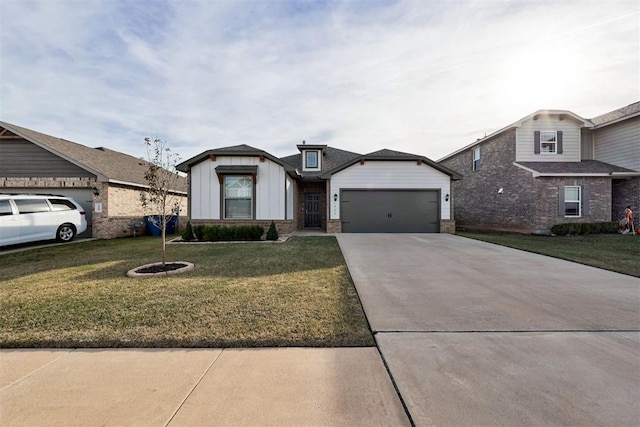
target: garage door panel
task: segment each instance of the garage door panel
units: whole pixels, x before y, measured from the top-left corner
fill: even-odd
[[[350,190],[342,189],[341,215],[343,232],[360,233],[370,233],[374,232],[389,233],[420,232],[439,232],[439,192],[435,190]]]

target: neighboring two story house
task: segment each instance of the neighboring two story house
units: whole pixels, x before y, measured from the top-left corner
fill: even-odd
[[[640,101],[592,119],[585,119],[567,110],[540,110],[463,148],[440,159],[438,163],[464,175],[464,179],[453,183],[455,219],[458,226],[471,229],[502,229],[526,232],[547,233],[554,224],[569,222],[587,222],[614,221],[623,217],[625,207],[630,205],[636,213],[640,207]]]
[[[260,149],[243,145],[208,150],[178,165],[178,170],[188,173],[189,187],[189,211],[192,224],[261,224],[267,228],[273,220],[281,234],[305,229],[320,230],[332,233],[351,232],[454,232],[455,228],[451,208],[451,181],[461,178],[457,173],[422,156],[389,150],[383,150],[363,155],[323,145],[303,144],[297,146],[299,153],[282,158],[278,158]]]

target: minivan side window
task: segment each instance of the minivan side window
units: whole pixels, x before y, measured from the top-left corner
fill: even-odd
[[[42,199],[16,199],[14,201],[18,208],[20,214],[25,214],[43,212],[49,212],[50,210],[46,200]]]
[[[76,206],[70,201],[65,199],[48,199],[52,206],[52,211],[58,211],[75,210]]]
[[[9,200],[0,200],[0,216],[4,216],[11,215],[13,214],[11,206]]]

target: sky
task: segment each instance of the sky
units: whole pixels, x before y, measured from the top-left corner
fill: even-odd
[[[297,153],[296,144],[323,144],[364,154],[386,148],[438,159],[540,109],[567,109],[587,119],[640,100],[640,0],[475,0],[376,1],[194,0],[0,0],[0,120],[93,147],[104,147],[145,158],[144,137],[163,139],[184,161],[207,150],[245,143],[279,157]]]

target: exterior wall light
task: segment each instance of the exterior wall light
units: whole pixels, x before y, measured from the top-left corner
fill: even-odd
[[[100,194],[100,193],[97,187],[95,186],[93,186],[92,190],[94,195],[97,196]]]
[[[338,197],[337,193],[334,193],[333,198],[334,202],[337,202],[338,198]]]
[[[450,198],[450,195],[447,193],[445,196],[445,201],[448,202]]]

